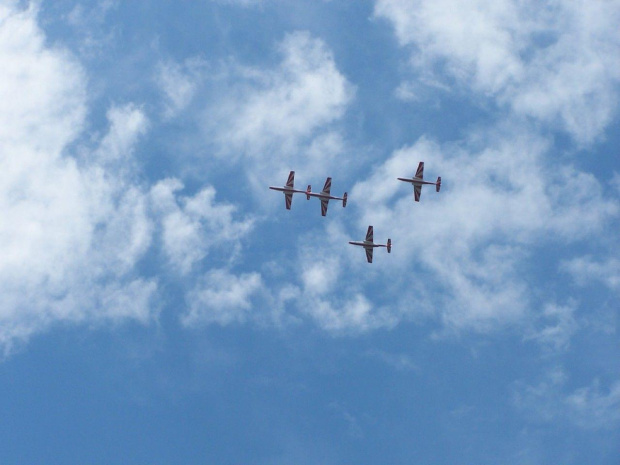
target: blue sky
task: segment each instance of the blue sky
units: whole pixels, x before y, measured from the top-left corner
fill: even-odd
[[[617,464],[620,457],[620,306],[620,116],[617,109],[620,93],[620,2],[615,0],[573,1],[460,0],[289,1],[271,0],[131,1],[4,1],[0,1],[0,209],[1,285],[0,324],[0,459],[1,463],[426,464]],[[327,175],[333,177],[332,193],[350,195],[346,210],[335,201],[322,219],[318,202],[298,195],[287,212],[282,195],[266,188],[284,184],[289,170],[296,170],[296,186],[320,190]],[[393,239],[392,254],[377,250],[372,266],[348,240],[360,240],[371,223],[377,240]],[[441,193],[427,186],[416,204],[410,188],[394,178],[412,175],[423,160],[427,179],[443,176]]]

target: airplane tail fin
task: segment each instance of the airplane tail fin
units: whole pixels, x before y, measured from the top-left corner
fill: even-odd
[[[392,243],[390,238],[388,238],[387,243],[387,252],[390,253],[391,253],[391,251]]]
[[[343,196],[343,208],[346,207],[348,197],[346,191]]]
[[[439,192],[441,187],[441,177],[438,177],[437,179],[436,188],[436,192]]]
[[[310,199],[310,195],[309,195],[311,192],[311,185],[308,185],[306,192],[307,201],[308,200]]]

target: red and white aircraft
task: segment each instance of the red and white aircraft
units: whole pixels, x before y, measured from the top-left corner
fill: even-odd
[[[436,186],[436,192],[440,192],[441,182],[441,177],[437,177],[437,182],[429,182],[423,180],[424,162],[420,162],[417,169],[415,176],[412,178],[396,178],[399,180],[413,184],[415,201],[418,202],[420,198],[422,185],[427,184]]]
[[[319,193],[311,193],[311,185],[308,185],[306,192],[307,199],[309,200],[311,196],[314,197],[318,197],[321,201],[321,212],[322,216],[326,216],[328,205],[329,200],[342,200],[343,204],[343,207],[346,207],[347,201],[347,192],[344,193],[343,197],[339,197],[331,196],[330,193],[332,178],[328,177],[326,180],[323,190]]]
[[[367,232],[365,241],[349,241],[349,244],[365,247],[366,255],[368,263],[372,263],[373,256],[373,252],[374,248],[381,247],[386,247],[388,253],[391,253],[391,248],[392,244],[391,241],[388,237],[387,244],[377,244],[373,242],[373,226],[369,226]]]
[[[308,186],[308,192],[302,190],[298,190],[294,189],[294,179],[295,173],[294,171],[290,171],[286,185],[283,187],[278,187],[270,186],[269,189],[279,191],[284,193],[285,197],[285,203],[286,209],[291,210],[292,198],[294,193],[304,193],[308,194],[310,190],[310,186]]]

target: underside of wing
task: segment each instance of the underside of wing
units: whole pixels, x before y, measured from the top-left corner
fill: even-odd
[[[286,209],[289,210],[291,209],[292,201],[292,194],[290,193],[285,193],[285,201]]]
[[[332,179],[333,178],[329,177],[326,180],[325,185],[324,183],[323,193],[330,194]]]
[[[369,226],[367,232],[366,237],[366,241],[371,242],[373,242],[373,226]]]
[[[365,249],[366,253],[366,256],[368,263],[372,263],[373,255],[373,249],[371,248],[367,248]]]
[[[419,185],[414,185],[414,193],[415,201],[418,202],[419,202],[421,194],[421,186]]]
[[[321,212],[322,216],[326,216],[327,211],[328,207],[328,199],[321,199]]]
[[[418,178],[423,179],[424,163],[425,162],[420,162],[417,169],[415,177]]]
[[[295,173],[294,171],[290,171],[286,185],[288,187],[293,188],[294,186],[294,179]]]

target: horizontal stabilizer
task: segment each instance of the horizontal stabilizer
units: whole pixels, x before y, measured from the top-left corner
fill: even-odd
[[[347,201],[348,197],[346,191],[343,196],[343,208],[346,207],[347,203]]]
[[[438,177],[437,179],[436,188],[436,192],[439,192],[441,187],[441,177]]]
[[[388,238],[387,243],[387,252],[390,253],[391,253],[391,249],[392,245],[391,240],[392,239]]]

